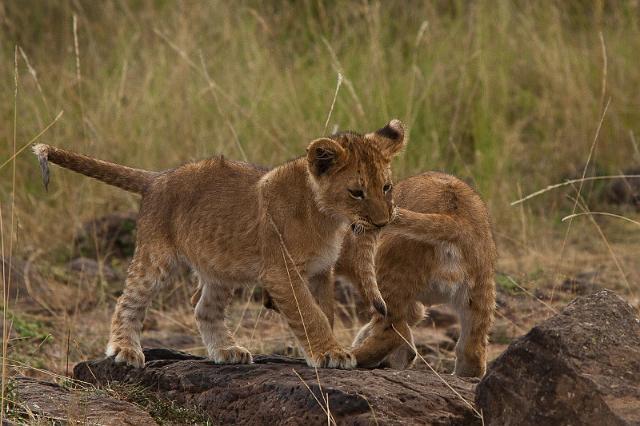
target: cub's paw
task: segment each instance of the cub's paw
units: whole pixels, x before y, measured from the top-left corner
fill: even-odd
[[[350,352],[342,348],[338,347],[319,354],[315,354],[314,359],[306,361],[311,367],[326,368],[351,369],[355,368],[357,363],[354,355]]]
[[[464,361],[457,359],[456,362],[454,372],[455,375],[461,377],[476,377],[480,378],[484,375],[486,368],[485,364],[478,361],[474,362]]]
[[[230,346],[230,347],[215,349],[211,355],[211,357],[216,364],[249,364],[253,363],[252,355],[246,348],[239,346]]]
[[[123,363],[138,368],[144,367],[145,359],[144,355],[140,347],[126,346],[111,342],[107,348],[106,355],[109,356],[115,356],[115,363]]]

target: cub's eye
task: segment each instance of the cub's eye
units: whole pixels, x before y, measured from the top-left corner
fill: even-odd
[[[389,192],[392,188],[392,184],[388,183],[383,186],[383,191],[385,194]]]
[[[348,189],[350,196],[355,199],[359,200],[363,200],[365,197],[364,192],[361,190],[356,190]]]

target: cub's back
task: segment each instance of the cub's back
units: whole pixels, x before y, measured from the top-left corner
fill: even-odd
[[[454,176],[439,172],[427,172],[404,179],[394,187],[394,196],[398,207],[421,213],[431,213],[446,214],[463,219],[480,226],[482,231],[490,231],[489,217],[485,205],[479,196],[470,186],[460,179]]]
[[[438,172],[427,172],[403,180],[395,185],[394,196],[398,207],[420,213],[447,215],[458,223],[462,236],[454,241],[435,245],[415,240],[383,230],[376,256],[376,262],[379,281],[383,293],[402,292],[399,288],[382,288],[399,285],[402,281],[406,287],[418,287],[440,275],[452,275],[451,265],[444,262],[449,251],[460,254],[455,262],[462,276],[482,274],[490,274],[496,259],[496,252],[487,208],[479,196],[468,184],[453,176]]]

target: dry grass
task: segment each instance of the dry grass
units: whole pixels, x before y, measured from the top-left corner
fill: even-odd
[[[370,129],[396,117],[407,123],[410,141],[406,152],[394,166],[398,177],[432,169],[446,170],[471,181],[489,204],[501,256],[499,287],[510,303],[499,310],[493,354],[539,319],[572,297],[555,289],[567,277],[594,270],[600,284],[620,291],[634,306],[639,306],[639,215],[631,209],[603,204],[600,194],[610,181],[596,175],[620,175],[640,160],[636,137],[640,130],[640,72],[636,57],[640,47],[639,2],[524,2],[478,0],[474,2],[318,2],[310,0],[294,3],[230,2],[74,1],[46,2],[33,0],[0,2],[0,96],[0,213],[3,263],[5,339],[12,372],[65,374],[76,361],[100,355],[106,342],[109,317],[122,280],[70,273],[65,265],[75,251],[74,236],[82,223],[108,212],[136,209],[137,197],[56,168],[48,194],[42,189],[37,162],[24,152],[35,139],[113,161],[156,170],[216,154],[270,165],[301,154],[308,141],[336,128]],[[202,353],[188,300],[193,287],[185,278],[159,299],[150,312],[146,334],[165,343]],[[242,298],[234,308],[234,328],[241,343],[257,352],[285,352],[295,346],[292,334],[277,315],[263,310],[259,303]],[[360,322],[348,314],[338,326],[339,340],[348,344]],[[19,288],[9,289],[10,262],[28,277]],[[122,272],[126,265],[97,253],[100,264]],[[555,184],[530,198],[526,195]],[[571,228],[561,220],[571,215]],[[510,279],[527,291],[511,287]]]

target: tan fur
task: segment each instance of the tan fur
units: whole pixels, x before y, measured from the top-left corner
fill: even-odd
[[[445,174],[431,172],[409,178],[396,185],[394,195],[398,208],[398,218],[380,232],[380,239],[375,258],[377,283],[388,308],[388,317],[377,314],[358,334],[354,342],[354,352],[360,366],[374,366],[388,364],[395,368],[406,368],[412,364],[415,354],[393,328],[410,342],[414,342],[410,328],[424,317],[424,305],[450,303],[459,314],[461,325],[461,335],[456,347],[457,358],[455,372],[459,376],[483,376],[486,364],[487,336],[493,320],[495,305],[494,269],[497,256],[487,210],[480,198],[468,185],[456,178]],[[362,279],[360,260],[356,260],[364,246],[349,235],[344,242],[342,253],[335,270],[338,279],[345,279],[358,284],[368,300],[376,281],[366,277]]]
[[[70,152],[51,146],[43,144],[38,144],[33,147],[33,151],[39,159],[42,170],[43,180],[46,188],[49,182],[49,173],[47,160],[61,166],[85,175],[102,181],[108,184],[136,193],[142,194],[157,174],[158,173],[119,165],[96,159],[79,154]]]
[[[76,171],[143,194],[137,226],[137,243],[124,291],[117,304],[113,319],[107,354],[134,366],[143,366],[144,358],[140,345],[140,337],[145,311],[155,293],[162,289],[180,264],[187,264],[198,274],[201,288],[196,308],[197,323],[211,359],[219,363],[251,363],[251,355],[245,348],[238,346],[225,324],[225,312],[234,286],[260,283],[268,290],[296,336],[310,366],[353,368],[356,360],[349,351],[339,345],[332,333],[330,323],[323,311],[332,312],[333,302],[317,305],[309,288],[323,301],[333,284],[332,270],[349,223],[355,229],[371,229],[388,224],[393,208],[391,193],[383,193],[383,186],[391,180],[390,160],[404,145],[404,134],[401,122],[394,120],[378,131],[364,136],[353,133],[345,133],[313,141],[308,147],[306,155],[269,171],[244,163],[217,158],[185,165],[165,172],[155,173],[126,168],[43,145],[36,150],[42,164],[48,159]],[[363,190],[367,195],[365,200],[355,200],[347,189]]]

